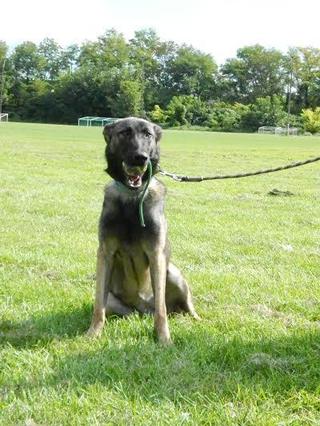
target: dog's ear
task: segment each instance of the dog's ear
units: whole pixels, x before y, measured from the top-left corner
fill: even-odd
[[[155,136],[156,142],[160,141],[160,140],[162,136],[162,131],[161,127],[155,124],[153,124]]]
[[[105,138],[106,143],[109,143],[111,139],[115,124],[116,123],[113,123],[105,125],[103,132],[104,140]]]

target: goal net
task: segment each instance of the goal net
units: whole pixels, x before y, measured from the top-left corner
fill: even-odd
[[[104,117],[86,116],[84,117],[80,117],[78,120],[78,126],[82,126],[91,127],[99,126],[101,127],[107,125],[105,124],[110,124],[119,119],[116,118]]]
[[[0,113],[0,122],[8,122],[8,113]]]
[[[298,129],[293,127],[280,127],[266,126],[262,126],[258,128],[258,133],[263,134],[283,135],[297,135],[298,133]]]

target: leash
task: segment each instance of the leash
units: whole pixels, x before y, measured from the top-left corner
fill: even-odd
[[[148,163],[147,173],[148,171],[148,178],[141,196],[139,203],[139,215],[140,225],[143,227],[145,227],[144,215],[143,206],[144,201],[146,196],[147,190],[151,181],[152,175],[152,164],[150,160]]]
[[[231,179],[247,177],[276,172],[302,166],[308,164],[320,161],[320,156],[306,160],[297,162],[274,168],[265,169],[252,172],[245,173],[241,173],[225,175],[203,176],[193,176],[179,175],[172,173],[167,172],[163,170],[159,167],[159,171],[161,175],[169,177],[176,181],[183,182],[199,182],[211,180],[226,179]]]
[[[147,167],[147,171],[148,175],[146,183],[145,183],[143,191],[141,192],[137,195],[125,185],[122,182],[114,180],[115,184],[119,190],[121,192],[131,196],[137,196],[139,199],[139,204],[138,208],[139,212],[139,218],[140,224],[142,227],[146,227],[144,219],[144,214],[143,205],[152,176],[152,165],[151,161],[149,161]]]
[[[158,166],[158,171],[161,175],[169,177],[176,181],[183,182],[199,182],[211,180],[232,179],[253,176],[281,171],[301,166],[320,161],[320,156],[306,160],[288,164],[274,168],[265,169],[252,172],[232,174],[226,175],[202,176],[195,176],[179,175],[167,172],[163,170]],[[149,185],[151,181],[152,175],[152,165],[150,160],[147,167],[148,177],[145,185],[143,191],[139,195],[139,219],[141,227],[146,227],[144,217],[144,213],[143,206]],[[120,182],[116,181],[116,185],[118,186],[120,190],[128,192],[128,189]]]

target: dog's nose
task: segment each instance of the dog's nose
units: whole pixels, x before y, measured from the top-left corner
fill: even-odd
[[[144,153],[139,153],[134,155],[133,158],[135,164],[138,165],[143,165],[147,162],[148,158],[148,156],[147,154],[143,152]]]

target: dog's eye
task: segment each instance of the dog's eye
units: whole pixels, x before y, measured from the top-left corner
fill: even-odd
[[[147,139],[148,138],[152,137],[152,133],[147,130],[144,131],[144,135]]]
[[[130,136],[132,132],[132,129],[131,128],[127,128],[118,133],[122,136],[123,136],[127,137]]]

